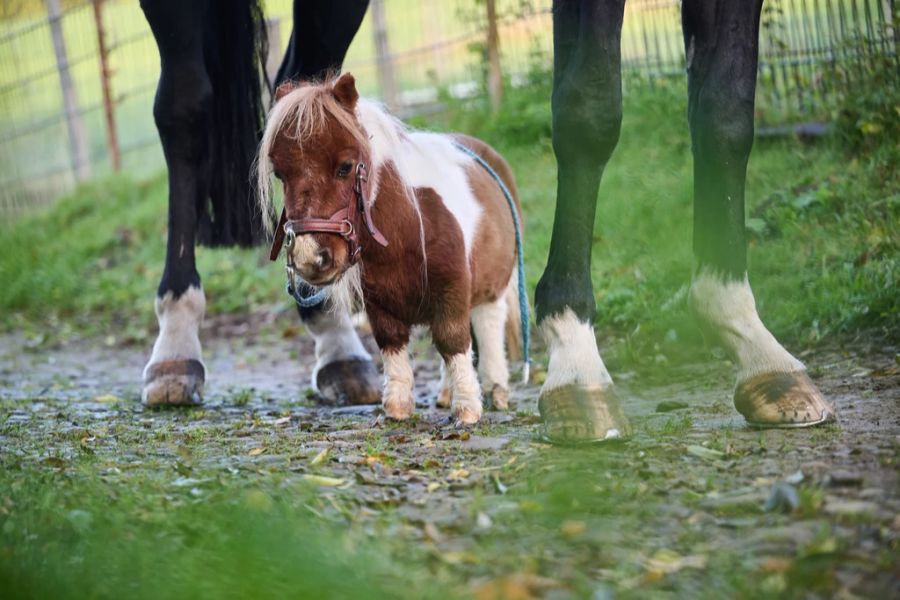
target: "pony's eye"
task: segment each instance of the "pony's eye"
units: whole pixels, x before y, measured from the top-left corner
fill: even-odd
[[[353,166],[351,161],[345,161],[339,166],[337,174],[338,178],[343,178],[347,177],[350,173]]]

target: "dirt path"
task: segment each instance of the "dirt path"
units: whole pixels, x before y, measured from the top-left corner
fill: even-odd
[[[637,431],[633,441],[615,446],[568,449],[547,446],[537,436],[536,384],[516,389],[511,413],[491,413],[470,433],[450,428],[446,412],[431,407],[439,379],[435,356],[425,349],[415,362],[419,414],[409,424],[386,423],[376,407],[318,408],[308,393],[312,346],[298,331],[263,321],[246,325],[223,319],[204,328],[205,359],[210,371],[206,405],[200,409],[164,411],[144,409],[137,401],[140,372],[148,349],[105,346],[102,340],[75,340],[58,347],[30,349],[22,336],[0,336],[0,454],[5,460],[63,469],[88,446],[92,454],[121,467],[122,481],[175,460],[191,464],[182,474],[173,472],[171,485],[202,496],[207,474],[227,470],[253,473],[256,482],[277,473],[318,485],[314,510],[321,518],[388,533],[385,544],[439,581],[454,582],[479,597],[587,596],[676,592],[705,596],[712,590],[739,595],[760,591],[791,595],[801,590],[880,597],[900,593],[900,483],[897,478],[900,443],[900,373],[896,348],[862,348],[820,351],[810,361],[814,379],[839,410],[838,426],[798,431],[750,430],[731,406],[731,369],[720,363],[669,369],[665,384],[650,384],[629,373],[617,374],[620,395]],[[663,400],[673,410],[658,412]]]

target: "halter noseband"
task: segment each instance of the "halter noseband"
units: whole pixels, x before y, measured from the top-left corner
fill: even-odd
[[[359,259],[362,248],[359,239],[359,228],[360,216],[365,227],[373,239],[382,246],[387,246],[388,242],[372,221],[371,208],[365,197],[364,183],[368,181],[365,164],[361,162],[357,164],[354,186],[346,207],[341,209],[326,219],[318,218],[309,218],[288,220],[285,207],[281,214],[270,251],[270,261],[276,261],[282,246],[287,245],[289,271],[293,270],[292,250],[297,235],[312,233],[326,233],[340,235],[348,243],[348,255],[351,264],[355,264]]]

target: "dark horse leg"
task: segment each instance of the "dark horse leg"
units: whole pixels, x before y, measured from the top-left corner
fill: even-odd
[[[554,46],[554,74],[552,104],[553,126],[553,145],[558,165],[557,201],[548,264],[536,290],[536,309],[539,328],[548,346],[549,362],[547,378],[540,393],[539,406],[547,437],[559,440],[602,440],[627,435],[629,426],[613,395],[612,381],[600,357],[591,323],[596,309],[590,274],[591,249],[598,189],[602,173],[618,141],[621,119],[620,38],[625,0],[555,0],[553,6]]]
[[[364,347],[347,314],[326,310],[324,302],[309,308],[297,307],[302,321],[315,339],[316,363],[313,374],[313,386],[326,401],[337,404],[373,404],[381,401],[380,379],[371,357]],[[323,1],[294,0],[293,29],[287,50],[276,79],[276,86],[285,81],[319,79],[331,72],[339,72],[346,52],[363,19],[368,4],[368,0],[347,0]]]
[[[168,167],[169,183],[169,231],[165,269],[157,292],[156,311],[161,329],[144,374],[143,402],[150,405],[199,403],[205,378],[198,332],[205,308],[205,299],[193,256],[196,241],[219,245],[250,245],[262,237],[249,184],[249,175],[261,128],[264,111],[262,92],[265,41],[261,11],[256,0],[245,0],[220,4],[210,1],[144,0],[140,2],[158,45],[161,61],[161,75],[153,109]],[[316,338],[319,391],[335,400],[348,398],[376,402],[380,396],[375,368],[351,326],[347,315],[306,322]],[[345,26],[326,42],[309,36],[292,43],[294,58],[304,57],[307,44],[334,54],[321,60],[326,67],[339,66],[365,9],[365,1],[345,0],[339,3],[297,2],[295,20],[312,21],[321,18],[310,9],[345,4]],[[335,371],[348,378],[321,384],[330,362],[339,363]],[[313,30],[311,36],[328,34],[334,31]],[[299,66],[298,77],[306,73]]]
[[[748,280],[744,220],[744,192],[747,163],[753,140],[754,102],[757,66],[759,21],[762,0],[683,0],[683,26],[689,78],[689,120],[694,161],[694,250],[696,267],[691,288],[691,304],[704,330],[728,350],[739,368],[734,400],[736,408],[752,425],[798,427],[818,424],[834,418],[834,411],[807,376],[804,365],[784,349],[760,321]]]
[[[209,16],[209,2],[175,2],[144,0],[141,5],[158,44],[161,62],[161,73],[154,105],[154,115],[168,166],[169,192],[168,237],[165,267],[156,298],[156,309],[160,331],[144,373],[143,401],[149,405],[200,403],[205,376],[198,331],[205,309],[205,298],[195,264],[194,248],[200,212],[208,195],[208,162],[209,146],[208,131],[212,124],[213,90],[204,61],[203,27]]]

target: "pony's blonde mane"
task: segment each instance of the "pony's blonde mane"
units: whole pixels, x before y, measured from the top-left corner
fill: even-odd
[[[259,207],[264,216],[274,215],[271,183],[273,168],[269,156],[276,138],[282,132],[298,143],[303,143],[322,130],[330,117],[351,134],[367,153],[369,152],[369,138],[348,110],[340,104],[333,94],[333,80],[318,84],[302,84],[289,92],[274,104],[268,115],[256,162],[256,179]],[[263,218],[267,229],[271,234],[273,222],[271,218]]]

